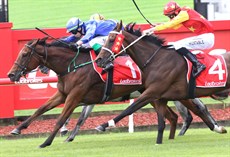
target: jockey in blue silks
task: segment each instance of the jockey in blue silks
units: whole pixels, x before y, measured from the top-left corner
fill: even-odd
[[[93,48],[93,49],[97,55],[100,51],[101,47],[105,42],[109,33],[116,27],[117,23],[116,21],[112,20],[104,20],[103,16],[99,14],[96,14],[92,15],[89,21],[84,22],[79,19],[80,18],[74,17],[70,18],[67,23],[66,26],[67,32],[72,34],[71,35],[61,40],[69,43],[72,42],[76,42],[75,45],[70,46],[74,46],[74,50],[78,48],[78,46],[82,46],[88,48]],[[42,73],[47,74],[49,70],[50,69],[43,65],[38,68],[40,69]],[[75,41],[80,38],[77,42]]]
[[[82,46],[88,48],[92,48],[96,51],[94,52],[99,52],[101,47],[105,42],[109,33],[116,27],[117,23],[116,21],[112,20],[98,20],[92,19],[88,21],[84,22],[80,20],[80,19],[76,17],[71,17],[73,18],[69,19],[66,25],[67,32],[71,33],[71,35],[64,39],[62,39],[66,42],[74,42],[77,38],[81,37],[79,38],[81,39],[76,42],[76,46]]]

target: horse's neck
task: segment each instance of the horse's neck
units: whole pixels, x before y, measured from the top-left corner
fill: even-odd
[[[154,70],[156,70],[163,65],[171,65],[171,67],[176,67],[174,66],[179,65],[183,67],[184,64],[185,66],[185,60],[181,58],[181,57],[175,50],[171,49],[166,49],[163,47],[152,43],[148,43],[144,41],[141,41],[136,44],[134,44],[132,48],[127,51],[127,52],[134,61],[141,69],[142,70],[149,67],[151,68],[155,67],[156,69]]]
[[[157,57],[160,50],[161,49],[160,46],[154,45],[141,41],[139,41],[130,48],[127,52],[138,66],[141,68],[142,68],[147,65],[144,64],[150,64],[147,62],[150,62]]]
[[[72,69],[74,65],[77,65],[90,61],[90,57],[89,53],[81,53],[79,52],[77,56],[77,52],[73,53],[70,49],[66,49],[61,47],[57,47],[51,46],[53,47],[48,48],[48,54],[46,66],[47,66],[57,73],[58,74],[64,73],[67,71],[68,67],[72,67]]]

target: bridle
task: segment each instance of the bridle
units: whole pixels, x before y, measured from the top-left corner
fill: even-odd
[[[143,34],[135,40],[125,47],[124,48],[123,42],[123,41],[122,39],[122,43],[119,43],[123,46],[121,46],[123,49],[118,52],[115,52],[112,50],[103,46],[102,49],[110,53],[111,54],[109,58],[105,61],[106,63],[114,61],[117,56],[124,52],[126,52],[126,50],[132,46],[140,40],[145,36],[147,35]],[[150,62],[152,59],[162,47],[161,45],[150,57],[143,66],[142,68],[146,67]],[[124,36],[122,33],[122,29],[120,32],[115,31],[111,31],[110,34],[113,34],[111,33],[115,34],[120,35],[122,34]]]
[[[131,43],[125,47],[124,47],[123,43],[123,39],[122,42],[119,44],[121,44],[122,50],[121,50],[117,52],[112,51],[114,50],[110,50],[110,49],[103,46],[102,49],[110,53],[111,54],[109,58],[108,57],[108,61],[113,61],[116,57],[120,55],[121,53],[126,52],[126,50],[136,43],[146,35],[142,35],[139,37]],[[114,31],[112,31],[108,34],[113,34],[111,33],[115,34],[124,36],[123,35],[122,32],[122,29],[120,32]]]
[[[35,59],[39,62],[40,62],[40,58],[45,58],[42,60],[44,65],[45,63],[46,65],[48,55],[47,48],[47,46],[45,45],[43,45],[44,49],[45,57],[41,55],[35,50],[36,44],[33,46],[26,44],[24,45],[31,50],[30,54],[26,59],[26,60],[23,65],[20,64],[16,62],[13,64],[16,64],[21,70],[21,76],[24,76],[24,78],[26,74],[31,72],[26,72],[28,65],[33,57]],[[33,72],[35,71],[30,71]]]

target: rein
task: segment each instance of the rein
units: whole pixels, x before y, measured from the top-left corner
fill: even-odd
[[[71,62],[69,63],[68,67],[67,72],[64,72],[60,74],[57,75],[59,76],[63,76],[71,72],[76,72],[77,69],[85,66],[89,64],[92,64],[93,62],[94,61],[90,61],[83,63],[82,63],[78,65],[76,65],[76,62],[75,62],[80,52],[80,47],[79,47],[77,52]],[[73,64],[73,69],[71,69],[71,65]]]
[[[115,58],[123,52],[124,52],[129,48],[139,41],[140,40],[145,36],[147,35],[145,34],[144,34],[142,35],[132,42],[126,47],[123,46],[123,43],[122,45],[123,49],[116,54],[111,50],[109,48],[103,47],[101,48],[104,50],[105,50],[111,54],[111,56],[106,60],[112,62]],[[144,68],[150,63],[153,58],[159,51],[162,47],[161,45],[151,56],[146,62],[143,66],[143,68]],[[122,33],[122,31],[120,32],[112,31],[109,33],[113,33],[117,34],[117,35]]]
[[[149,64],[152,59],[162,47],[161,45],[151,56],[146,62],[143,66],[144,69],[148,64]]]
[[[142,35],[135,40],[126,47],[122,46],[124,48],[116,54],[113,54],[115,53],[111,50],[105,47],[103,47],[101,48],[109,52],[111,55],[109,59],[109,61],[112,61],[113,60],[119,55],[123,52],[124,52],[129,48],[136,43],[145,36],[147,35],[145,34]],[[111,31],[110,34],[112,33],[119,34],[123,34],[121,32]]]

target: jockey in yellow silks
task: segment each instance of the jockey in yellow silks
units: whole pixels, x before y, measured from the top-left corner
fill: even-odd
[[[185,27],[196,35],[191,37],[185,38],[174,42],[170,42],[167,44],[172,45],[173,45],[177,52],[185,57],[190,60],[195,68],[195,71],[194,76],[197,77],[206,67],[197,60],[196,56],[191,53],[188,49],[194,50],[199,49],[203,50],[212,48],[214,44],[215,38],[213,31],[213,27],[210,22],[197,12],[195,10],[191,9],[188,7],[180,7],[176,2],[172,1],[170,1],[165,5],[164,10],[164,15],[170,18],[170,21],[164,23],[143,31],[143,34],[149,35],[153,33],[155,31],[160,31],[171,28],[173,29],[177,29],[183,26]]]

